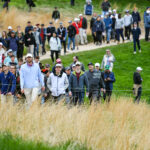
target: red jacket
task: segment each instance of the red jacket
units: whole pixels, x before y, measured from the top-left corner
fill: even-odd
[[[79,25],[75,22],[74,22],[71,24],[75,27],[76,31],[76,34],[79,34]]]
[[[83,18],[81,18],[78,25],[79,25],[79,28],[82,28],[82,24]]]

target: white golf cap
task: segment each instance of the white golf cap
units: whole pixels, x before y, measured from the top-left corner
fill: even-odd
[[[72,67],[76,67],[75,63],[74,65],[73,63]]]
[[[6,52],[8,53],[13,52],[12,49],[10,49]]]
[[[1,41],[0,43],[1,47],[3,44]]]
[[[12,29],[12,27],[10,26],[8,26],[8,29]]]
[[[113,9],[113,12],[116,12],[116,9]]]
[[[81,14],[79,14],[79,17],[84,16]]]
[[[144,70],[140,67],[137,67],[136,69],[137,71],[141,71]]]
[[[74,20],[75,22],[79,21],[79,18],[75,18]]]
[[[95,63],[95,67],[100,67],[100,64],[99,63]]]
[[[55,68],[56,67],[62,67],[62,64],[56,64]]]
[[[31,57],[33,57],[31,53],[28,53],[26,56],[26,58]]]
[[[81,64],[78,60],[78,63],[77,61],[75,65],[78,66],[76,65],[81,65]]]
[[[145,12],[149,14],[150,12],[148,9],[147,11]]]
[[[109,13],[112,13],[112,10],[109,10]]]

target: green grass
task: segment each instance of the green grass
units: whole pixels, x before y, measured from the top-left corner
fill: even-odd
[[[75,0],[75,6],[73,7],[70,6],[70,0],[35,0],[35,5],[36,3],[37,8],[49,8],[49,11],[52,11],[52,8],[56,6],[62,10],[60,11],[69,11],[69,14],[70,12],[77,13],[83,13],[83,9],[85,2],[85,0]],[[139,0],[131,0],[133,1],[128,0],[124,1],[125,0],[110,0],[112,7],[117,5],[118,9],[118,11],[121,11],[125,9],[126,8],[133,8],[134,4],[136,4],[136,6],[140,8],[140,11],[144,11],[145,10],[148,5],[149,7],[149,1],[147,0],[143,1]],[[26,0],[11,0],[11,1],[10,5],[22,9],[27,10],[28,8],[26,4]],[[98,13],[102,12],[101,11],[100,5],[102,1],[103,0],[93,0],[94,11]],[[73,15],[72,13],[70,14],[72,15]]]
[[[36,142],[30,141],[26,141],[21,138],[17,137],[13,137],[12,135],[8,134],[0,134],[0,150],[88,150],[85,146],[80,144],[77,141],[76,143],[74,142],[69,141],[65,143],[61,144],[57,146],[51,146],[48,144],[44,144],[40,142],[34,143]]]
[[[150,81],[150,71],[149,67],[150,61],[149,57],[150,53],[149,48],[150,45],[149,42],[142,41],[141,44],[142,49],[142,53],[137,53],[135,56],[133,53],[133,43],[120,44],[120,45],[102,48],[95,50],[85,52],[81,52],[76,54],[72,54],[65,56],[61,56],[64,66],[68,66],[73,61],[72,59],[74,55],[80,56],[79,57],[81,62],[85,64],[86,69],[88,69],[87,64],[90,62],[96,63],[97,62],[101,63],[104,53],[105,55],[105,49],[110,48],[116,59],[114,66],[113,72],[115,73],[116,82],[114,84],[114,91],[113,93],[117,96],[123,96],[121,95],[128,96],[132,96],[133,78],[133,74],[136,69],[137,66],[142,66],[143,70],[141,74],[143,79],[143,88],[142,99],[146,99],[148,103],[149,101],[150,103],[150,87],[149,89]],[[52,64],[50,59],[48,60],[41,61],[44,63],[50,63]]]

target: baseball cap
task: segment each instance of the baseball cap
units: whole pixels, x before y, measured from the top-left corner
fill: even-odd
[[[113,9],[113,12],[116,12],[116,9]]]
[[[79,17],[84,16],[81,14],[79,14]]]
[[[61,25],[63,25],[63,22],[58,23]]]
[[[2,65],[3,66],[9,66],[9,63],[8,62]]]
[[[33,57],[31,53],[28,53],[26,56],[26,58],[31,57],[32,58]]]
[[[126,13],[129,13],[129,10],[125,10]]]
[[[13,52],[12,49],[10,49],[6,52],[9,53]]]
[[[137,67],[136,69],[137,71],[141,71],[144,70],[140,67]]]
[[[56,61],[56,63],[61,63],[62,62],[60,58],[59,57]]]
[[[105,70],[109,70],[110,66],[108,65],[106,65],[105,68]]]
[[[80,20],[77,18],[74,19],[75,23],[76,22]]]
[[[12,27],[10,26],[8,26],[8,29],[12,29]]]
[[[60,64],[56,64],[55,68],[56,67],[62,67],[62,65]]]
[[[71,19],[69,22],[68,20],[68,23],[72,23]]]
[[[10,32],[15,34],[15,31],[12,31]]]
[[[45,67],[48,68],[50,67],[50,64],[45,64]]]
[[[89,65],[87,66],[92,65],[92,66],[95,65],[91,62],[87,64]]]
[[[0,43],[1,47],[3,44],[1,41]]]
[[[73,64],[72,67],[75,67],[77,65]]]
[[[79,65],[80,67],[81,63],[79,62],[80,61],[76,62],[75,66],[76,64],[76,66]]]
[[[100,64],[99,63],[95,63],[95,67],[100,67]]]
[[[71,70],[70,67],[66,67],[65,70]]]
[[[50,20],[49,24],[53,24],[52,20],[51,22]]]

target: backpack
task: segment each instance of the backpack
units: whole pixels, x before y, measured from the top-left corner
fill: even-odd
[[[147,18],[147,23],[150,24],[150,15],[148,15]]]
[[[92,15],[92,8],[93,10],[92,5],[86,5],[85,14],[86,15]]]

